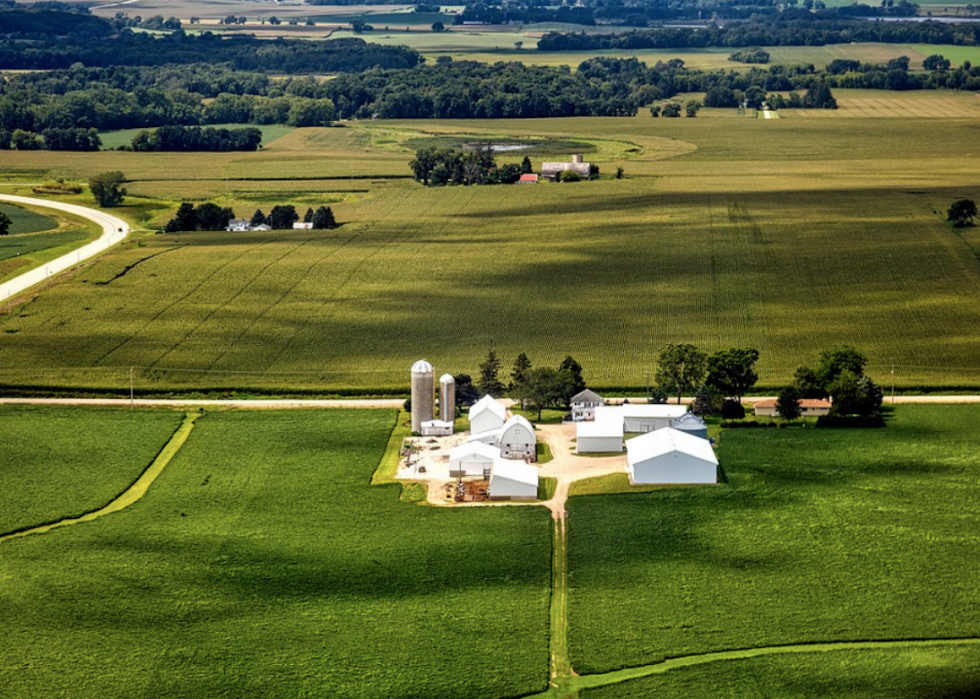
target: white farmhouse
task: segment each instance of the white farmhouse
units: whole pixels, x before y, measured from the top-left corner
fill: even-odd
[[[621,410],[600,407],[596,409],[594,421],[583,421],[576,423],[576,452],[580,454],[589,453],[623,452],[624,425]]]
[[[451,449],[450,454],[450,466],[449,475],[454,478],[475,477],[486,478],[494,463],[502,458],[499,448],[480,442],[470,442]]]
[[[228,223],[225,230],[227,231],[242,232],[251,230],[250,221],[246,219],[231,219]]]
[[[468,441],[478,441],[498,447],[501,452],[501,456],[506,459],[534,459],[536,455],[536,438],[533,427],[527,419],[520,415],[515,415],[508,419],[503,426],[495,430],[473,434],[469,436]]]
[[[671,426],[673,421],[685,415],[688,411],[687,407],[683,405],[653,404],[624,404],[622,408],[625,433],[645,433],[650,432]]]
[[[470,408],[469,417],[471,432],[474,435],[500,429],[504,424],[507,418],[505,406],[487,394]]]
[[[664,428],[626,441],[629,476],[632,484],[700,484],[717,482],[718,461],[709,441],[672,428]]]
[[[605,405],[605,399],[589,389],[585,389],[574,396],[570,399],[571,411],[573,421],[590,420],[595,420],[595,408]]]
[[[492,466],[489,483],[489,498],[493,500],[505,499],[510,500],[533,500],[537,498],[538,480],[538,468],[532,465],[517,461],[497,460]]]

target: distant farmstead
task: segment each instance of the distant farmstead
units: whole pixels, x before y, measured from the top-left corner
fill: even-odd
[[[800,407],[800,413],[802,417],[811,417],[828,415],[832,406],[829,401],[818,399],[801,399],[799,403]],[[755,403],[754,410],[756,416],[762,416],[773,417],[777,416],[776,408],[777,400],[773,399],[769,399]]]
[[[590,179],[592,174],[592,163],[583,162],[582,155],[572,155],[572,162],[544,162],[542,165],[541,177],[549,181],[555,182],[561,174],[567,171],[574,171],[583,179]]]

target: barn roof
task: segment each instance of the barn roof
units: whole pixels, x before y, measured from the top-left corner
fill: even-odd
[[[622,409],[625,417],[648,418],[662,418],[673,419],[681,417],[688,412],[688,408],[683,405],[653,404],[623,404]]]
[[[624,424],[622,420],[597,420],[592,422],[586,421],[581,421],[576,423],[577,429],[577,438],[590,437],[622,437],[624,433]]]
[[[490,459],[495,459],[500,458],[501,452],[499,448],[482,442],[473,441],[450,449],[450,461],[455,461],[469,456],[474,455]]]
[[[491,469],[491,482],[496,478],[501,478],[532,486],[537,487],[538,483],[538,468],[521,461],[502,459],[495,461]]]
[[[488,410],[493,414],[497,416],[502,420],[506,420],[506,409],[504,405],[489,395],[485,395],[470,408],[469,415],[470,420]]]
[[[571,405],[586,403],[595,403],[604,404],[605,402],[604,398],[591,390],[586,388],[572,397],[570,400]]]
[[[711,463],[718,464],[718,460],[709,441],[700,438],[679,430],[668,427],[651,432],[629,440],[626,443],[628,461],[631,465],[669,454],[674,453],[684,454]]]

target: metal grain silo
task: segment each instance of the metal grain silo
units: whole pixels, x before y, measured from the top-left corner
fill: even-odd
[[[433,368],[431,364],[425,360],[419,360],[411,368],[411,426],[413,432],[421,432],[422,422],[434,420],[434,383]]]
[[[455,418],[455,380],[453,376],[447,373],[440,378],[440,417],[443,422],[453,422]]]

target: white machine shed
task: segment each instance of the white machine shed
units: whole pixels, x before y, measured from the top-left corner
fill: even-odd
[[[718,476],[718,460],[709,441],[672,428],[664,428],[626,441],[629,476],[633,484],[693,484],[716,483]]]
[[[497,460],[492,466],[489,484],[489,495],[490,499],[532,500],[537,498],[538,478],[538,471],[537,467],[519,461]]]

